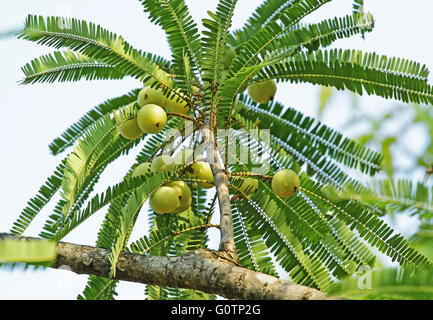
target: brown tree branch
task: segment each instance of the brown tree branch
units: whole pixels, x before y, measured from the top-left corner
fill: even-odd
[[[226,258],[238,264],[239,260],[236,252],[236,248],[234,240],[234,236],[233,223],[228,185],[229,183],[229,178],[227,174],[220,164],[218,156],[218,152],[215,140],[215,136],[213,130],[208,128],[203,128],[203,135],[206,146],[206,150],[208,161],[211,167],[214,178],[214,182],[217,192],[220,211],[220,242],[219,251],[226,254]]]
[[[175,257],[165,257],[135,254],[126,252],[120,254],[116,275],[113,279],[139,283],[177,288],[194,289],[232,299],[262,300],[267,299],[286,300],[313,300],[334,299],[322,292],[305,286],[291,283],[269,275],[242,268],[228,261],[217,251],[201,249]],[[67,269],[78,274],[90,274],[108,278],[110,271],[110,263],[108,259],[111,250],[102,248],[59,242],[57,246],[57,259],[52,268],[68,267]],[[0,233],[0,240],[8,238],[17,239],[30,239],[35,240],[35,238],[23,237],[4,233]]]

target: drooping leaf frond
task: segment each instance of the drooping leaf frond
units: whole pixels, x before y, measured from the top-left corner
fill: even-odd
[[[152,178],[146,180],[144,184],[132,193],[127,202],[125,207],[123,207],[119,216],[120,223],[116,231],[115,242],[111,249],[112,251],[109,257],[111,265],[110,276],[114,276],[116,273],[116,265],[120,254],[125,248],[139,211],[145,202],[156,189],[172,179],[175,173],[175,172],[163,172],[157,174]]]
[[[257,124],[258,128],[268,129],[272,135],[279,139],[279,141],[292,147],[305,157],[320,155],[328,157],[350,168],[354,168],[358,169],[362,172],[372,175],[376,174],[380,169],[380,164],[382,160],[382,155],[366,147],[360,145],[331,128],[319,122],[313,118],[304,116],[301,112],[291,108],[286,108],[281,104],[277,102],[266,105],[253,104],[246,96],[241,96],[240,101],[244,102],[248,108],[239,112],[239,115],[253,123],[261,122]],[[314,163],[318,166],[321,162],[314,158]]]
[[[131,194],[140,187],[144,183],[139,179],[128,179],[124,181],[111,187],[108,187],[106,191],[103,193],[95,195],[88,203],[84,209],[74,211],[72,215],[57,232],[55,238],[56,240],[60,240],[63,238],[87,219],[100,210],[111,203],[128,195]]]
[[[237,210],[241,212],[260,233],[270,251],[274,254],[276,259],[286,272],[290,274],[291,280],[297,283],[315,287],[323,290],[327,288],[331,281],[328,273],[320,259],[312,259],[304,253],[301,241],[292,234],[291,229],[287,224],[286,218],[281,212],[267,211],[259,206],[255,200],[265,201],[266,193],[258,193],[253,196],[254,199],[248,200],[241,198],[236,201]],[[265,209],[272,209],[269,206]]]
[[[52,153],[56,155],[64,151],[68,147],[72,146],[78,138],[82,136],[89,127],[110,113],[114,110],[127,106],[136,101],[140,88],[133,90],[126,94],[118,97],[109,99],[90,110],[75,123],[73,124],[58,137],[51,142],[49,146]]]
[[[77,300],[113,300],[117,295],[115,289],[118,281],[113,280],[97,276],[91,275],[90,274],[88,283],[85,288],[82,294],[77,296]]]
[[[113,66],[121,73],[136,78],[141,78],[145,81],[152,79],[159,82],[164,86],[164,82],[157,73],[159,66],[152,61],[152,55],[146,54],[135,49],[122,38],[111,32],[103,28],[92,23],[75,19],[55,17],[49,17],[45,19],[39,16],[29,15],[26,20],[25,27],[18,37],[56,48],[69,48],[70,50],[79,52],[83,55]]]
[[[367,188],[360,190],[350,184],[346,184],[342,190],[338,191],[333,190],[335,194],[327,196],[337,197],[341,199],[356,200],[372,204],[379,204],[381,206],[386,206],[387,210],[392,213],[397,212],[401,213],[406,212],[418,216],[423,219],[430,219],[433,215],[433,204],[431,188],[429,188],[422,183],[415,183],[409,180],[376,179],[367,185]],[[329,188],[327,192],[333,192]]]
[[[64,172],[65,168],[65,163],[67,159],[64,159],[57,167],[54,172],[47,180],[44,185],[40,188],[38,194],[34,198],[30,199],[27,205],[23,210],[17,219],[14,223],[12,228],[11,233],[19,235],[23,234],[23,233],[34,219],[41,211],[45,206],[52,198],[61,187]]]
[[[54,212],[44,226],[44,230],[41,234],[42,237],[51,238],[55,236],[60,227],[64,227],[75,211],[83,205],[92,191],[101,174],[108,164],[115,160],[120,155],[126,153],[139,143],[141,139],[133,140],[127,140],[119,137],[115,121],[108,116],[105,116],[93,126],[80,141],[73,152],[69,155],[64,172],[65,172],[62,183],[62,198],[57,205]]]
[[[408,269],[388,268],[384,269],[370,270],[366,269],[361,271],[355,276],[349,279],[339,282],[332,287],[329,292],[331,295],[343,297],[351,299],[368,300],[431,300],[433,297],[433,279],[431,276],[432,268],[421,268],[415,273]]]
[[[234,201],[232,210],[234,226],[235,243],[241,266],[258,272],[262,272],[276,276],[277,274],[275,267],[269,254],[268,249],[264,241],[260,232],[255,227],[238,209],[237,202]]]
[[[68,81],[78,81],[82,79],[89,80],[121,79],[125,77],[123,73],[117,70],[115,66],[106,63],[102,63],[95,59],[87,57],[78,53],[74,53],[69,51],[63,52],[56,51],[52,54],[49,54],[33,60],[22,68],[25,77],[21,83],[24,84],[31,84],[41,82],[46,82],[51,83],[57,81],[63,82]]]
[[[118,131],[116,130],[115,121],[108,116],[106,116],[101,121],[96,124],[95,129],[90,131],[78,144],[73,151],[68,157],[66,164],[62,186],[63,191],[62,195],[67,204],[63,213],[66,215],[75,202],[87,175],[93,171],[88,167],[94,159],[105,150],[111,141],[119,137]]]
[[[265,68],[258,72],[257,82],[273,78],[279,81],[289,81],[293,83],[304,82],[334,87],[340,90],[346,89],[362,95],[364,93],[371,94],[390,99],[395,99],[406,102],[433,104],[433,87],[424,80],[426,76],[426,68],[417,63],[401,59],[389,59],[385,57],[354,50],[341,50],[335,49],[327,51],[316,51],[311,54],[301,53],[288,60]]]
[[[350,179],[347,173],[342,170],[334,161],[317,149],[308,145],[308,141],[303,136],[299,139],[291,139],[287,141],[282,140],[276,136],[272,135],[269,147],[265,148],[266,152],[269,156],[272,164],[274,168],[281,169],[286,167],[282,161],[281,156],[292,156],[297,161],[299,165],[307,164],[307,172],[319,181],[339,187]],[[262,126],[255,121],[251,121],[239,115],[238,114],[237,119],[246,128],[252,130],[258,130],[258,134],[263,133],[263,129],[256,129]],[[352,181],[355,185],[359,185],[353,181]],[[245,114],[242,110],[241,114]],[[259,143],[260,143],[257,139],[253,137]]]
[[[353,229],[357,230],[362,238],[392,259],[393,261],[397,261],[400,265],[414,268],[420,265],[429,265],[428,259],[409,246],[408,242],[399,234],[398,234],[374,213],[364,207],[353,201],[340,201],[336,203],[328,199],[322,191],[323,187],[310,180],[306,180],[301,176],[301,190],[319,207],[327,212],[331,212],[333,216],[344,222]]]

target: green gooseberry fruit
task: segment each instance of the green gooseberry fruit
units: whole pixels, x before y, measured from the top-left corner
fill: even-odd
[[[243,177],[239,178],[234,178],[233,181],[242,181],[242,183],[239,188],[240,191],[248,195],[249,194],[256,192],[258,189],[258,180],[253,178],[246,178]]]
[[[133,170],[132,177],[144,176],[149,173],[150,173],[151,169],[151,163],[149,162],[145,162],[140,164]]]
[[[264,81],[258,82],[249,86],[248,88],[248,92],[253,101],[254,101],[258,103],[266,103],[274,99],[274,97],[276,93],[277,87],[275,81],[272,79]]]
[[[156,213],[163,214],[171,213],[175,211],[177,207],[179,207],[180,203],[178,194],[176,190],[170,187],[162,186],[156,190],[153,194],[150,199],[150,206]]]
[[[283,198],[289,197],[295,194],[299,189],[300,185],[300,181],[298,176],[293,170],[289,169],[282,169],[275,174],[272,180],[272,188],[275,193],[279,196]]]
[[[189,163],[193,161],[194,150],[189,148],[187,148],[180,151],[174,156],[174,160],[175,164],[179,165],[183,165]]]
[[[171,98],[167,98],[165,104],[166,108],[170,111],[176,113],[183,114],[187,114],[190,109],[186,100],[183,99],[177,95],[175,95]],[[179,89],[175,91],[179,93]]]
[[[122,137],[129,140],[134,140],[142,136],[143,135],[143,131],[139,128],[137,118],[132,118],[134,119],[129,119],[124,121],[117,125],[117,128]]]
[[[213,184],[214,180],[212,171],[210,165],[206,162],[200,161],[195,163],[191,166],[192,172],[192,176],[198,179],[203,180],[209,181],[209,183],[205,182],[197,182],[197,185],[202,188],[208,189],[213,187],[214,185]]]
[[[169,171],[173,169],[174,169],[175,165],[173,158],[167,155],[162,155],[153,159],[151,166],[151,170],[155,173],[165,171]]]
[[[229,69],[236,55],[236,53],[234,49],[230,44],[226,44],[224,49],[223,56],[223,60],[224,68],[225,70]]]
[[[154,104],[145,105],[138,111],[137,118],[139,128],[144,132],[154,134],[159,132],[165,127],[167,120],[167,115],[164,109],[158,105]]]
[[[201,91],[200,88],[199,88],[196,86],[192,85],[193,95],[195,96],[199,96],[201,95]]]
[[[150,104],[155,104],[162,107],[165,107],[165,104],[166,98],[160,88],[153,88],[150,86],[146,86],[139,92],[138,99],[138,103],[141,108],[145,105]]]
[[[186,210],[191,206],[192,200],[191,192],[189,186],[183,181],[173,181],[166,184],[166,186],[173,188],[177,192],[179,199],[180,204],[175,210],[175,212],[182,212]]]

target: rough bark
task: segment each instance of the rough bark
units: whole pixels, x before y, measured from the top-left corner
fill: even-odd
[[[220,211],[220,242],[219,251],[225,254],[227,258],[237,263],[239,262],[236,250],[234,239],[233,223],[230,200],[229,190],[228,188],[229,178],[226,173],[222,168],[219,161],[214,132],[208,128],[203,129],[203,134],[206,145],[207,155],[208,161],[211,167],[214,178],[214,182],[217,192]]]
[[[146,284],[199,290],[205,292],[215,294],[230,299],[237,299],[260,300],[264,299],[289,300],[313,300],[332,299],[325,294],[315,289],[281,280],[272,276],[242,268],[227,260],[220,252],[201,249],[176,257],[147,256],[125,252],[120,255],[115,279],[120,280]],[[59,242],[57,246],[57,259],[52,268],[69,267],[66,269],[79,274],[91,274],[108,278],[110,271],[110,263],[108,259],[111,250],[102,248]],[[0,240],[5,238],[24,239],[36,239],[8,234],[0,233]]]

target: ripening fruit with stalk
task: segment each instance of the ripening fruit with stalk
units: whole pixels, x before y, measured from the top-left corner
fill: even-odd
[[[165,108],[165,104],[166,98],[163,93],[162,89],[158,88],[153,88],[150,86],[146,86],[139,92],[138,99],[138,103],[141,108],[145,105],[150,104],[155,104]]]
[[[162,156],[155,157],[152,162],[151,166],[151,170],[155,173],[166,171],[170,171],[170,170],[174,169],[175,165],[174,159],[171,157],[167,155],[160,155]]]
[[[182,98],[179,90],[175,90],[177,94],[172,96],[171,98],[167,98],[165,104],[166,109],[170,111],[171,112],[182,114],[186,114],[188,113],[190,109],[188,105],[187,101]]]
[[[146,133],[155,134],[161,131],[165,126],[167,122],[167,114],[163,108],[155,104],[147,104],[142,107],[138,112],[137,117],[138,125],[141,130]]]
[[[183,165],[192,162],[194,158],[194,150],[189,148],[185,148],[187,149],[183,149],[176,154],[173,159],[174,159],[175,164],[179,165]]]
[[[199,161],[190,166],[192,171],[191,176],[198,179],[208,181],[206,182],[197,182],[197,185],[202,188],[209,189],[213,187],[214,185],[214,180],[212,171],[210,166],[208,162]]]
[[[130,119],[123,121],[117,125],[117,128],[121,136],[129,140],[134,140],[139,138],[143,135],[143,131],[139,127],[137,118],[132,118],[134,119]]]
[[[299,189],[300,185],[300,181],[298,176],[293,170],[289,169],[283,169],[274,174],[272,181],[272,188],[275,193],[282,198],[286,198],[296,194]]]
[[[247,195],[255,192],[258,190],[258,180],[253,178],[245,177],[236,177],[232,179],[232,182],[238,182],[242,184],[238,187],[239,190]]]
[[[226,44],[223,53],[223,62],[224,68],[225,70],[229,69],[236,55],[236,53],[234,49],[230,44]]]
[[[179,205],[175,210],[174,212],[178,212],[178,213],[182,212],[186,210],[191,206],[192,200],[191,192],[189,186],[183,181],[172,181],[168,183],[165,185],[172,188],[177,192],[180,204]]]
[[[170,187],[164,186],[157,189],[152,195],[150,199],[150,205],[152,209],[157,213],[162,214],[166,214],[174,212],[180,205],[179,196],[177,191]]]
[[[261,81],[253,84],[248,87],[248,93],[254,102],[258,103],[266,103],[273,100],[275,96],[277,89],[276,83],[273,79],[269,79],[271,80]]]
[[[140,164],[133,170],[132,177],[144,176],[149,173],[151,172],[151,163],[149,162],[145,162]]]

